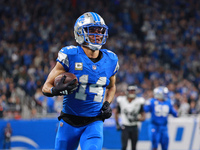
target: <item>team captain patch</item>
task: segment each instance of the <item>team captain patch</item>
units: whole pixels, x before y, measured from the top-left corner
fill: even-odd
[[[75,70],[83,70],[83,64],[81,63],[75,63]]]

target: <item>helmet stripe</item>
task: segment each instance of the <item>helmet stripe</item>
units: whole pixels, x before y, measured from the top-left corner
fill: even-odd
[[[93,16],[94,21],[100,22],[100,17],[95,13],[91,12],[92,18]]]

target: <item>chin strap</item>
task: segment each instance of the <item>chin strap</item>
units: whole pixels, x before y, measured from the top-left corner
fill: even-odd
[[[84,44],[83,46],[90,48],[88,49],[96,50],[100,50],[102,46],[103,45],[91,44],[90,43],[87,45]]]

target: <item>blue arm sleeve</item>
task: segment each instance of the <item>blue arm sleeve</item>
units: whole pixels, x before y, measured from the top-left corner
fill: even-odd
[[[147,101],[143,107],[145,112],[151,112],[151,101]]]
[[[177,112],[173,107],[174,106],[170,105],[170,112],[174,117],[178,117],[178,113]]]

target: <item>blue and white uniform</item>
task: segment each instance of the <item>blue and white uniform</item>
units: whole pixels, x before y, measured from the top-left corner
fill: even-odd
[[[177,117],[177,112],[173,107],[171,104],[170,100],[166,100],[160,101],[157,99],[153,98],[149,100],[148,100],[144,106],[145,113],[146,112],[150,112],[151,114],[151,120],[150,118],[151,126],[150,130],[151,136],[152,149],[153,148],[158,149],[158,144],[161,143],[162,150],[167,150],[168,148],[169,141],[168,128],[167,126],[168,122],[168,118],[169,114],[171,114],[175,117]]]
[[[83,50],[80,46],[68,46],[63,48],[59,51],[57,61],[62,64],[66,71],[75,74],[78,79],[78,89],[71,94],[64,96],[62,113],[73,116],[71,118],[77,117],[77,121],[79,117],[85,117],[87,118],[99,116],[101,114],[101,110],[103,103],[104,98],[106,89],[110,82],[110,77],[116,74],[119,68],[118,63],[118,57],[112,52],[106,49],[101,49],[102,57],[99,61],[95,63],[89,59]],[[93,142],[95,147],[97,147],[92,149],[97,149],[102,146],[103,140],[103,135],[102,131],[103,125],[103,121],[101,120],[95,121],[89,124],[73,126],[61,119],[56,139],[56,149],[62,150],[72,150],[76,149],[80,139],[80,143],[82,150],[87,149],[87,143],[88,142]],[[85,143],[85,138],[89,138],[87,139]]]

